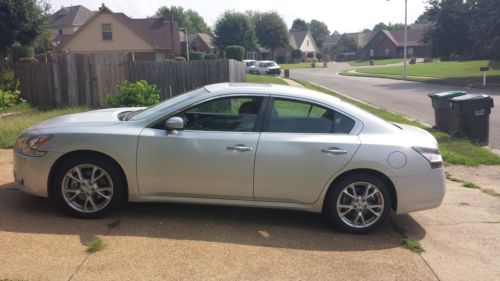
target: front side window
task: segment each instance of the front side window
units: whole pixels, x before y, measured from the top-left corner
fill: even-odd
[[[330,133],[349,134],[356,122],[345,115],[319,105],[301,101],[282,99],[274,99],[272,104],[270,116],[266,123],[266,127],[265,131],[270,132],[303,133]]]
[[[113,40],[112,39],[112,31],[111,24],[102,24],[102,40],[107,41]]]
[[[224,98],[211,101],[198,105],[188,110],[181,114],[185,121],[185,130],[212,131],[223,131],[246,132],[250,132],[254,131],[263,98],[259,97],[232,97],[230,98]]]

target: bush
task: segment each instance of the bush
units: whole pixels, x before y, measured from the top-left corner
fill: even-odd
[[[278,64],[282,64],[286,63],[286,59],[285,56],[278,56],[277,61]]]
[[[236,45],[231,45],[233,46],[228,46],[224,49],[225,53],[225,57],[228,59],[232,59],[240,61],[242,61],[244,57],[245,51],[244,47]]]
[[[319,61],[321,61],[323,57],[322,54],[318,53],[316,55],[316,59]]]
[[[18,58],[17,63],[38,63],[38,60],[34,57],[24,57],[19,59]]]
[[[217,56],[213,54],[206,54],[204,58],[206,60],[213,60],[217,59]]]
[[[307,56],[307,58],[314,58],[314,53],[308,53]]]
[[[12,68],[8,67],[5,67],[1,73],[0,80],[0,90],[12,90],[14,89],[19,90],[19,82],[15,83],[14,78],[14,72]]]
[[[302,59],[302,51],[298,49],[296,49],[292,51],[291,56],[292,59],[298,60]]]
[[[106,104],[111,107],[123,107],[146,106],[150,106],[155,104],[160,101],[160,93],[156,85],[152,85],[148,84],[145,80],[141,80],[134,83],[132,83],[125,81],[118,87],[120,94],[117,96],[106,96]]]
[[[205,55],[206,54],[202,52],[198,52],[194,51],[195,52],[190,52],[189,55],[189,59],[192,60],[203,60]]]
[[[34,57],[35,55],[34,48],[30,46],[24,46],[20,44],[16,43],[17,44],[13,44],[11,48],[13,61],[17,63],[20,59],[28,57]]]
[[[177,56],[173,59],[176,61],[185,61],[187,60],[183,57],[181,56]]]
[[[0,109],[4,109],[15,105],[20,102],[20,93],[18,90],[12,91],[5,91],[0,89]]]

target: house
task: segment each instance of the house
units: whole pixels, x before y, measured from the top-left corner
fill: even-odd
[[[55,42],[60,42],[75,32],[91,17],[96,13],[81,5],[77,6],[63,7],[49,17],[49,28],[51,32],[51,39]]]
[[[404,49],[404,30],[380,30],[374,34],[363,49],[363,58],[386,58],[403,57]],[[424,42],[425,29],[416,29],[418,30],[407,29],[407,51],[408,57],[426,57],[430,56],[430,45]]]
[[[294,50],[298,49],[302,52],[302,56],[301,60],[307,60],[311,59],[307,56],[311,53],[314,58],[319,51],[317,46],[310,32],[306,31],[299,31],[295,32],[289,32],[289,42],[286,47],[278,48],[274,50],[274,58],[271,50],[260,46],[248,51],[246,57],[248,59],[254,59],[259,60],[272,59],[276,60],[280,58],[287,62],[292,60],[291,55]]]
[[[208,54],[216,54],[216,48],[213,43],[212,38],[209,34],[203,33],[196,33],[194,34],[188,34],[189,48],[190,51],[194,51],[201,52]],[[185,55],[186,45],[186,35],[182,32],[179,33],[180,38],[181,50],[182,54]]]
[[[180,55],[180,42],[178,25],[173,19],[172,12],[167,9],[163,18],[156,18],[134,19],[129,17],[122,13],[115,13],[103,5],[98,12],[94,13],[85,23],[72,34],[57,46],[58,51],[69,53],[123,52],[133,53],[135,58],[154,60],[164,60],[165,58]]]

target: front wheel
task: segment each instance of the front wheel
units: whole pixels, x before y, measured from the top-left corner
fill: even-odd
[[[96,218],[101,217],[115,209],[121,202],[124,196],[126,187],[119,168],[111,161],[103,157],[88,155],[79,155],[79,156],[68,159],[61,164],[56,172],[52,186],[51,194],[56,202],[67,214],[81,218]]]
[[[331,192],[327,197],[326,202],[327,206],[326,213],[332,222],[339,228],[345,232],[359,234],[370,232],[380,226],[387,217],[390,211],[391,201],[391,195],[386,183],[379,178],[371,175],[352,175],[343,179],[335,184]]]

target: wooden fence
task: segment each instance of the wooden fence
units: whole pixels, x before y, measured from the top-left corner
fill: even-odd
[[[130,56],[125,53],[107,53],[105,54],[55,54],[48,56],[46,61],[34,64],[28,63],[17,64],[15,70],[16,78],[20,80],[21,96],[33,105],[48,108],[72,106],[86,106],[97,108],[106,106],[104,100],[107,95],[118,95],[117,86],[126,80],[133,82],[140,80],[145,80],[151,84],[156,84],[160,90],[162,100],[205,85],[220,82],[245,82],[245,67],[243,63],[232,60],[211,60],[186,62],[166,61],[159,62],[147,61],[132,61]]]

